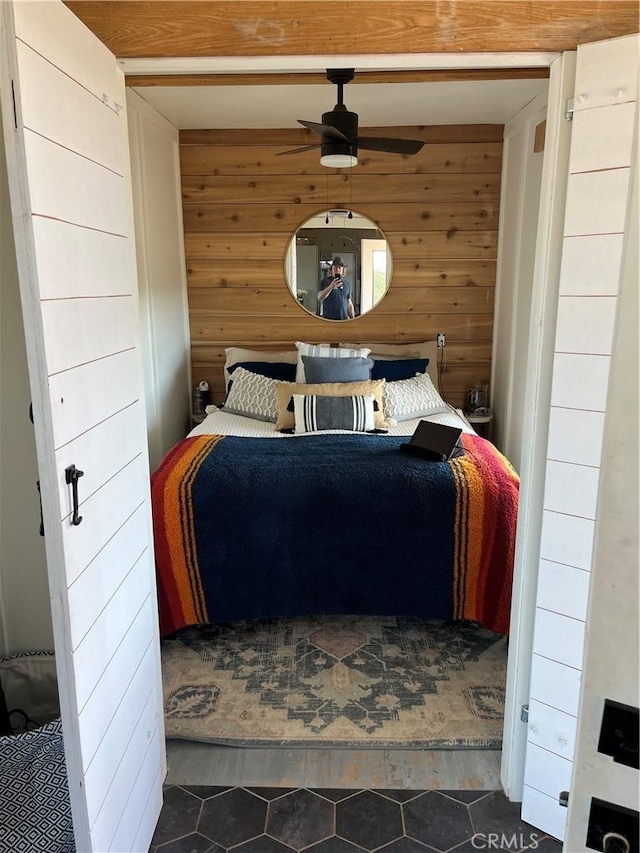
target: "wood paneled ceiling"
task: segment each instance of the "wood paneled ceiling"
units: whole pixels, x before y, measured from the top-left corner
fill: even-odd
[[[270,0],[152,0],[66,0],[66,4],[106,45],[118,57],[287,56],[362,54],[554,51],[574,50],[578,44],[638,32],[639,0],[449,0],[287,0],[281,3]]]

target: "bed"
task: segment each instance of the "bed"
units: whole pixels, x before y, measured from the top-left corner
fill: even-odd
[[[267,423],[211,407],[206,419],[168,453],[151,480],[161,628],[163,637],[189,625],[283,616],[328,614],[403,615],[446,620],[473,620],[500,634],[508,632],[519,480],[508,462],[453,409],[428,416],[431,421],[461,426],[464,456],[442,464],[408,456],[399,450],[421,418],[391,424],[387,434],[362,434],[337,430],[285,435]]]

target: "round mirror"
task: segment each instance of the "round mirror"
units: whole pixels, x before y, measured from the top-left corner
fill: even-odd
[[[392,262],[388,244],[383,233],[374,222],[354,211],[333,209],[316,215],[304,222],[295,233],[288,247],[285,260],[286,279],[292,295],[307,312],[327,320],[350,320],[367,313],[380,301],[389,286]]]

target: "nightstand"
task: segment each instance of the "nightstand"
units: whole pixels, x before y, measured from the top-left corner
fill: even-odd
[[[465,412],[464,416],[469,423],[480,436],[490,441],[492,440],[492,434],[493,414],[480,415],[470,414]]]
[[[206,413],[191,413],[191,422],[192,428],[200,424],[204,421],[206,417]]]

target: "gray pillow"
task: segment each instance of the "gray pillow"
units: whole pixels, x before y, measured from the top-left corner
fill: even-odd
[[[301,355],[306,381],[311,384],[362,381],[370,380],[373,359],[361,357],[338,358],[306,356]]]

